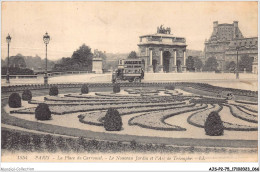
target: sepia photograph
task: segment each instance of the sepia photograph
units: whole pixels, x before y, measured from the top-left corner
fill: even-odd
[[[30,163],[34,162],[47,163],[53,162],[58,163],[70,162],[87,163],[91,162],[100,163],[167,163],[205,163],[258,162],[258,1],[96,1],[1,1],[1,163]],[[239,167],[234,167],[224,170],[241,171]],[[255,166],[246,170],[258,171],[259,167]],[[208,171],[219,171],[213,167]],[[20,170],[35,171],[29,168]],[[11,169],[1,168],[6,171]]]

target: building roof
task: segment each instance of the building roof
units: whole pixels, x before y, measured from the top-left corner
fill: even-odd
[[[218,26],[235,26],[232,24],[224,23],[222,24],[218,24]]]
[[[171,45],[182,46],[187,46],[185,42],[181,43],[183,42],[174,42],[170,43],[164,42],[157,42],[153,41],[155,42],[142,42],[138,44],[138,46],[145,45],[158,45],[162,46],[166,45],[173,46]]]

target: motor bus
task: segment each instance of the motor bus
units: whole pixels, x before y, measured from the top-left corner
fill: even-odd
[[[112,83],[115,83],[121,81],[137,82],[141,82],[142,79],[144,79],[144,72],[143,67],[142,60],[138,59],[123,59],[125,60],[120,60],[118,61],[118,65],[117,69],[113,72],[112,79]]]

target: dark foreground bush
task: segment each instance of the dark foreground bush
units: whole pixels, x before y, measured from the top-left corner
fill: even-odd
[[[52,96],[57,96],[59,92],[58,91],[58,87],[56,86],[52,86],[49,91],[49,95]]]
[[[30,90],[24,90],[22,94],[22,100],[29,101],[32,99],[32,94]]]
[[[49,135],[45,135],[43,139],[45,143],[46,150],[49,152],[56,152],[57,150],[57,145],[56,144],[53,136],[48,134]]]
[[[113,87],[113,92],[115,93],[119,93],[120,91],[120,85],[119,84],[115,84]]]
[[[165,89],[172,90],[176,89],[175,88],[175,86],[173,85],[172,85],[165,86]]]
[[[89,89],[87,85],[85,84],[83,84],[81,88],[81,93],[84,94],[88,94],[89,93]]]
[[[13,108],[17,108],[21,107],[21,98],[19,94],[17,93],[13,93],[9,96],[8,105],[9,103],[9,107]]]
[[[110,108],[109,108],[105,116],[104,121],[104,128],[108,131],[120,131],[122,127],[122,119],[119,113],[116,109]]]
[[[50,120],[51,118],[51,112],[48,105],[44,103],[40,103],[37,107],[35,111],[35,118],[38,120]]]
[[[212,111],[214,112],[211,112],[206,120],[204,128],[205,128],[206,135],[213,136],[219,136],[223,135],[224,131],[224,128],[223,123],[219,115],[216,111]]]

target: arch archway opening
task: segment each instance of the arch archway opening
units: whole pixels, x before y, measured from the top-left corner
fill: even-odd
[[[163,54],[163,71],[167,73],[170,71],[170,61],[171,53],[168,51],[164,51]]]

